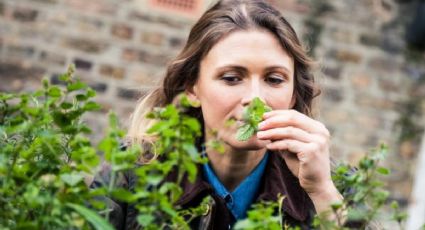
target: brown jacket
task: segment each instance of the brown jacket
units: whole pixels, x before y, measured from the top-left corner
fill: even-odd
[[[283,221],[290,225],[297,225],[304,229],[309,229],[314,215],[314,206],[305,191],[301,188],[297,178],[290,172],[284,160],[276,154],[270,154],[257,196],[256,201],[276,201],[279,193],[284,195],[283,208]],[[234,218],[226,206],[225,201],[214,193],[213,189],[204,179],[201,173],[198,173],[196,180],[192,185],[186,178],[181,184],[183,193],[176,205],[186,208],[195,207],[207,196],[211,197],[207,213],[190,223],[193,229],[215,229],[220,230],[225,229],[229,229],[234,221]],[[105,198],[112,208],[111,219],[112,224],[119,230],[130,229],[140,229],[137,223],[137,212],[134,206]],[[124,175],[120,181],[120,185],[132,189],[136,182],[136,176],[131,172]],[[176,176],[172,174],[166,180],[172,180]],[[202,169],[200,165],[197,169],[201,172]]]

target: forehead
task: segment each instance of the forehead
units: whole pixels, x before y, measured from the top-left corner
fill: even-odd
[[[277,38],[269,31],[257,30],[249,30],[247,31],[239,31],[233,32],[223,38],[215,44],[206,56],[202,60],[201,65],[206,64],[216,66],[218,67],[228,65],[276,66],[283,66],[293,72],[293,59],[283,47]]]

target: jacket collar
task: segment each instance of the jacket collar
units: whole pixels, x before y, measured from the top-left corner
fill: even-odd
[[[209,194],[213,192],[213,190],[212,186],[207,183],[203,178],[202,168],[202,164],[198,164],[197,167],[197,174],[194,182],[192,184],[189,180],[187,175],[184,175],[181,183],[180,186],[182,188],[183,192],[182,194],[176,203],[176,205],[179,205],[184,206],[194,200],[200,197],[204,197],[205,195],[203,194]]]
[[[283,159],[278,154],[272,153],[269,157],[259,190],[256,202],[261,201],[276,201],[279,194],[284,195],[283,207],[283,211],[298,221],[304,221],[308,218],[309,211],[312,207],[311,201],[305,191],[301,187],[297,178],[291,173]],[[203,178],[202,169],[202,165],[198,165],[198,172],[194,183],[190,183],[186,175],[182,180],[181,187],[183,191],[182,195],[176,203],[176,205],[186,206],[190,202],[213,192],[212,188]]]
[[[271,153],[269,159],[260,189],[256,202],[263,201],[277,201],[279,195],[284,196],[283,205],[283,211],[298,221],[305,221],[309,214],[309,210],[313,209],[313,204],[307,194],[300,185],[298,178],[294,176],[287,166],[285,160],[276,153]]]

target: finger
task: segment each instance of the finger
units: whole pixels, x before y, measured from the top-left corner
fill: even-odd
[[[300,141],[289,139],[279,141],[275,141],[265,146],[272,151],[282,151],[286,150],[293,154],[295,154],[300,161],[306,163],[313,159],[313,161],[318,162],[317,160],[322,159],[329,159],[329,153],[327,150],[327,146],[326,142],[319,141],[315,142],[305,143]]]
[[[294,126],[302,129],[308,132],[313,133],[317,133],[322,135],[326,137],[330,137],[329,132],[325,126],[320,122],[313,119],[295,110],[273,110],[275,111],[268,112],[263,115],[264,120],[259,124],[259,129],[264,130],[277,127],[288,126]]]
[[[326,132],[327,130],[323,124],[311,118],[306,115],[295,110],[273,110],[275,111],[268,112],[263,115],[264,120],[259,125],[259,129],[265,128],[265,129],[273,127],[285,125],[284,126],[292,125],[300,128],[305,130],[309,132],[317,133]]]
[[[289,152],[290,151],[277,151],[278,154],[284,159],[287,166],[290,170],[294,176],[299,177],[299,161],[297,157],[298,156],[294,154]]]
[[[276,141],[266,145],[267,149],[268,149],[276,151],[280,151],[287,150],[297,155],[298,159],[303,160],[310,154],[316,152],[319,148],[318,144],[313,142],[307,143],[296,140],[290,139],[284,139],[286,140]]]
[[[261,140],[271,140],[273,141],[285,139],[293,139],[298,140],[304,142],[311,142],[315,141],[316,137],[314,135],[307,132],[299,128],[297,128],[292,126],[288,126],[286,127],[274,128],[261,131],[257,132],[257,138]]]

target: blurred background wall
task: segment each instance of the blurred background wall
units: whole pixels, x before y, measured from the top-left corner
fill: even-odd
[[[415,182],[419,156],[419,148],[425,122],[425,55],[424,48],[425,2],[417,0],[269,0],[281,10],[302,38],[319,64],[316,75],[323,92],[318,102],[317,118],[325,123],[332,133],[332,155],[339,160],[355,163],[370,149],[382,142],[389,144],[390,154],[385,164],[393,170],[387,185],[392,191],[392,198],[399,200],[404,207],[417,201],[410,196]],[[0,91],[24,91],[36,89],[43,75],[55,82],[59,73],[64,72],[69,64],[74,63],[77,69],[77,75],[90,84],[98,93],[97,101],[105,107],[102,111],[86,118],[94,130],[95,137],[101,135],[106,118],[105,113],[111,109],[120,115],[121,123],[125,126],[138,98],[159,82],[164,73],[167,63],[177,54],[184,44],[191,26],[199,16],[215,0],[0,0]]]

